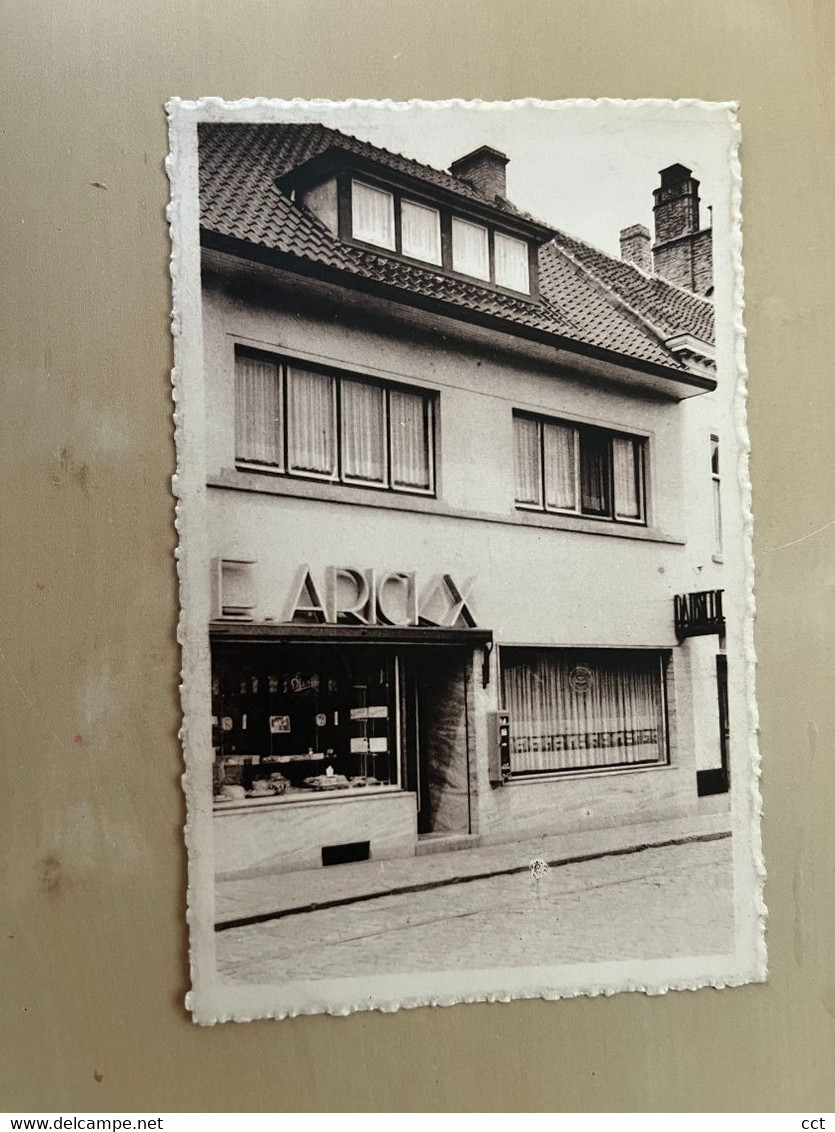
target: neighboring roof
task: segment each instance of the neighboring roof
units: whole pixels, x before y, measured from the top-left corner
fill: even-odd
[[[203,124],[199,127],[201,226],[206,232],[349,274],[396,289],[529,328],[672,369],[684,370],[683,361],[664,345],[665,338],[686,334],[712,342],[712,304],[641,272],[557,231],[553,240],[540,247],[540,301],[526,300],[390,256],[355,247],[339,240],[315,215],[283,194],[275,182],[288,171],[337,146],[475,202],[496,206],[471,186],[451,175],[318,125]],[[528,218],[507,203],[505,209]]]
[[[667,337],[687,333],[703,342],[712,344],[714,340],[714,307],[711,301],[667,282],[659,277],[646,274],[631,264],[611,256],[584,242],[559,231],[555,231],[554,240],[557,245],[578,261],[604,284],[612,289]]]

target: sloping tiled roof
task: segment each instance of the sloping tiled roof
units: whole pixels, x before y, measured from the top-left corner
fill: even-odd
[[[555,231],[554,242],[571,256],[585,266],[596,278],[616,292],[632,307],[668,337],[684,333],[689,334],[703,342],[712,343],[714,339],[714,307],[711,301],[667,282],[659,277],[645,274],[637,268],[561,231]]]
[[[710,310],[710,304],[689,295],[658,280],[654,280],[561,233],[540,249],[540,302],[527,300],[392,257],[341,242],[316,216],[284,195],[274,182],[285,173],[336,144],[482,204],[495,205],[462,180],[318,125],[248,125],[204,124],[199,127],[201,226],[205,230],[448,304],[499,318],[508,322],[675,369],[685,367],[663,344],[663,336],[686,333],[703,338],[706,329],[696,316],[698,303]],[[618,265],[629,269],[623,277],[617,270]]]
[[[253,124],[229,125],[201,124],[199,130],[202,162],[206,153],[216,167],[219,161],[222,165],[232,152],[240,155],[274,179],[278,179],[333,148],[348,152],[471,201],[499,209],[507,214],[538,224],[542,223],[504,198],[488,198],[475,189],[470,183],[451,174],[316,123],[305,124],[267,125]]]

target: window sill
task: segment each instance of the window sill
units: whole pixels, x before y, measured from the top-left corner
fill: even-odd
[[[664,771],[675,769],[675,763],[665,762],[598,768],[581,770],[579,769],[537,774],[522,774],[512,777],[504,786],[518,787],[545,784],[549,785],[566,780],[576,781],[582,779],[620,776],[636,774],[643,772]]]
[[[314,792],[256,798],[248,798],[237,801],[213,802],[213,811],[215,816],[276,809],[289,806],[325,806],[340,802],[352,802],[372,798],[402,796],[407,792],[396,786],[386,787],[360,788],[352,790],[335,790],[331,792]]]
[[[516,509],[515,521],[518,525],[567,530],[613,537],[670,543],[684,545],[686,540],[681,537],[666,534],[656,528],[639,523],[619,522],[545,511]]]
[[[284,477],[269,473],[224,469],[219,474],[207,476],[207,483],[209,487],[355,506],[438,516],[451,519],[523,527],[559,530],[601,536],[685,546],[686,540],[651,527],[617,523],[558,514],[514,510],[505,514],[457,510],[449,507],[436,497],[417,494],[382,491],[357,485],[347,485]]]

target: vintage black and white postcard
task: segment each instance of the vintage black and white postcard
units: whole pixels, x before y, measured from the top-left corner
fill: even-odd
[[[742,313],[739,133],[734,104],[693,102],[345,103],[207,100],[170,102],[178,521],[193,1017],[201,1022],[467,1001],[722,986],[765,978],[752,635],[753,614]]]

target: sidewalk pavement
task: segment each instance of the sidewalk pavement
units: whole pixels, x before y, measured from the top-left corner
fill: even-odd
[[[216,884],[216,923],[221,930],[281,918],[291,910],[310,910],[314,907],[333,907],[375,896],[429,890],[480,877],[526,871],[534,860],[543,860],[551,866],[647,848],[729,836],[731,816],[727,813],[705,813],[688,818],[613,829],[584,831],[568,835],[531,837],[516,842],[488,845],[390,860],[371,861],[319,869],[223,880]]]
[[[500,872],[439,887],[382,893],[337,906],[319,905],[317,910],[254,922],[215,933],[215,952],[218,975],[223,982],[264,985],[311,981],[322,991],[322,981],[426,972],[482,971],[492,969],[725,955],[734,949],[734,912],[732,838],[714,833],[714,840],[668,841],[662,846],[592,857],[550,868],[535,879],[524,864],[518,873]],[[460,853],[444,854],[450,864]],[[412,863],[421,871],[425,857]]]

